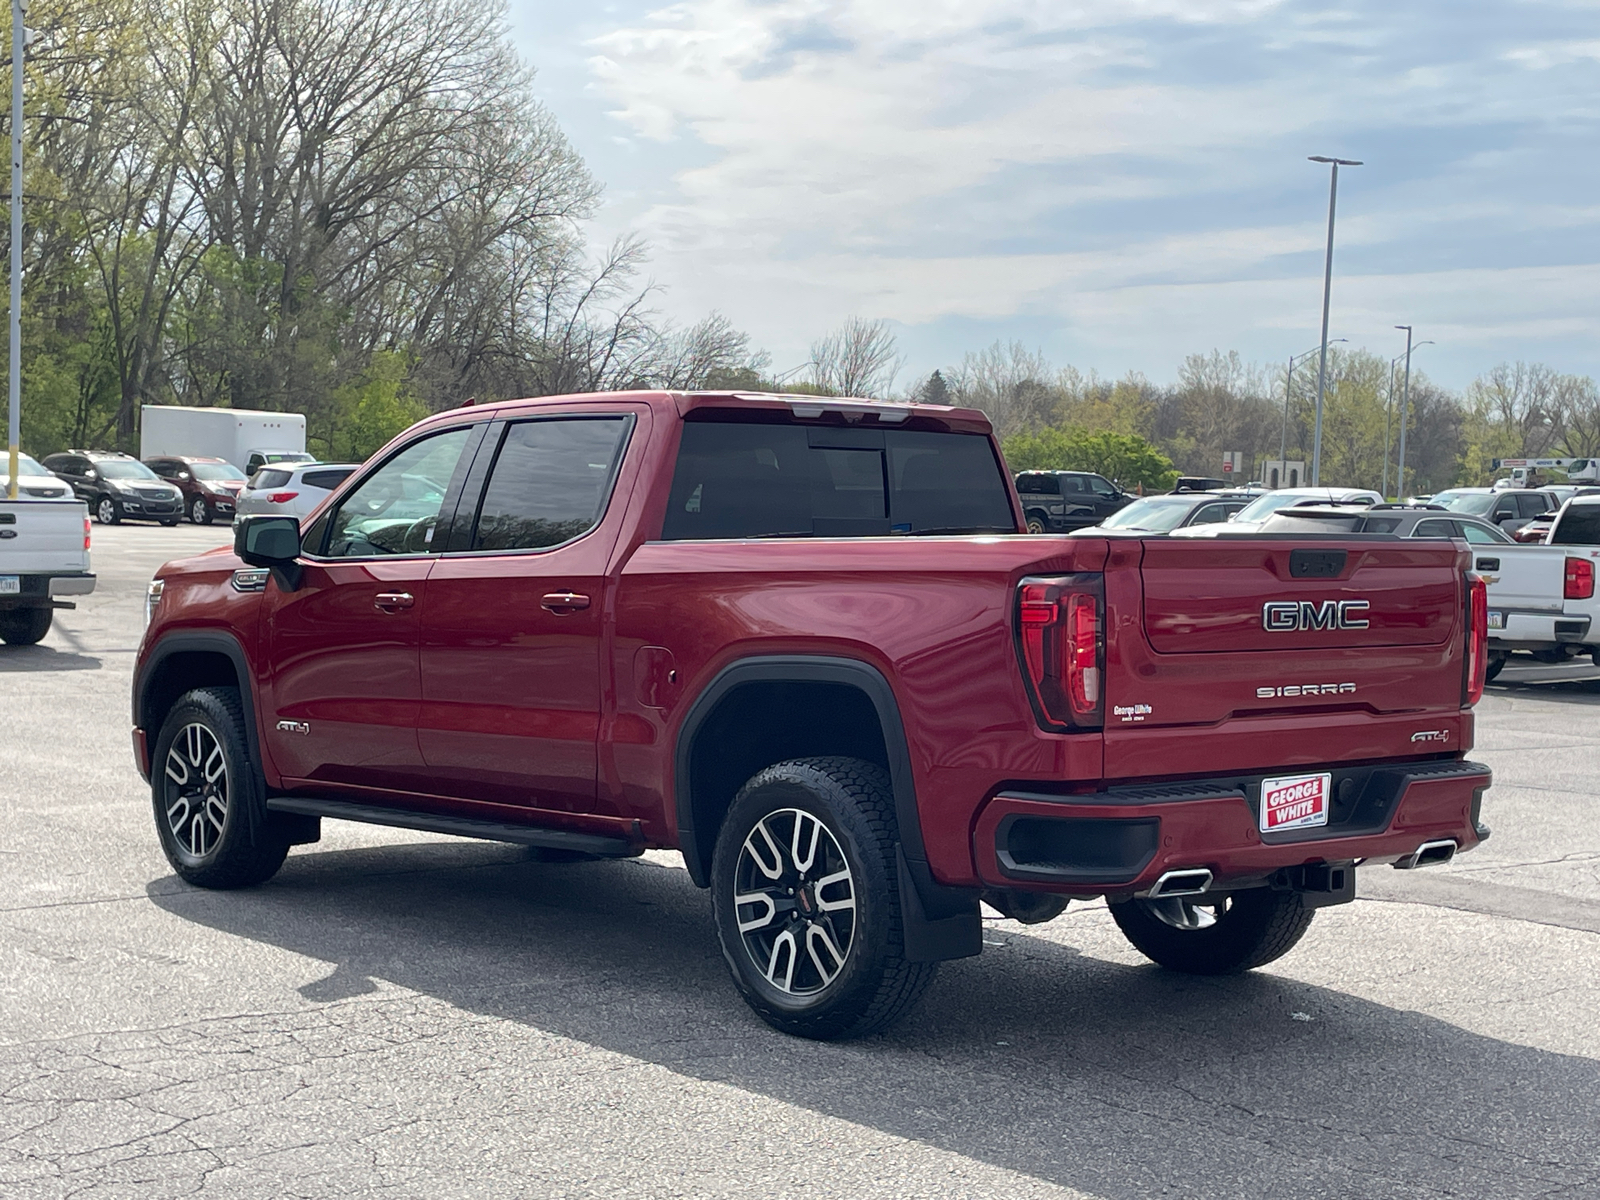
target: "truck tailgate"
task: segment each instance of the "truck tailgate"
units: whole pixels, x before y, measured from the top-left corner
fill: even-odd
[[[0,575],[55,574],[74,574],[88,571],[88,553],[84,546],[87,510],[81,500],[0,500]]]
[[[1149,774],[1150,726],[1161,726],[1163,746],[1181,746],[1182,771],[1196,774],[1461,749],[1466,551],[1464,544],[1377,539],[1158,539],[1113,543],[1107,578],[1106,775],[1111,778]]]

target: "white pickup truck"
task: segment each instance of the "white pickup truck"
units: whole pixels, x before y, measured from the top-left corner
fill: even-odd
[[[31,645],[41,640],[50,629],[55,609],[76,607],[60,597],[88,594],[94,590],[96,579],[91,572],[89,520],[86,505],[78,499],[5,499],[0,492],[0,640],[10,645]]]

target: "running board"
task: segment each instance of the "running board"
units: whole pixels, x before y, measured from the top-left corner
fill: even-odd
[[[633,857],[641,849],[626,839],[547,828],[510,824],[301,796],[270,796],[265,803],[269,811],[325,817],[481,839],[570,851],[604,857]]]

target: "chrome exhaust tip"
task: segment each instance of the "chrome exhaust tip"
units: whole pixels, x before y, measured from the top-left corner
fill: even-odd
[[[1447,864],[1452,861],[1459,844],[1453,839],[1444,839],[1422,843],[1412,854],[1393,863],[1395,869],[1408,870]]]
[[[1197,868],[1168,871],[1162,874],[1147,894],[1147,898],[1154,900],[1175,897],[1200,895],[1209,890],[1213,879],[1210,869]]]

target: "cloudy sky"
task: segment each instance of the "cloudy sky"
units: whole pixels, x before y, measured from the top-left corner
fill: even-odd
[[[1600,0],[1348,0],[1343,4],[1206,0],[509,0],[512,27],[544,98],[608,191],[595,239],[634,230],[650,241],[665,312],[687,322],[717,307],[772,352],[778,370],[804,362],[809,340],[850,314],[894,321],[909,372],[923,373],[997,339],[1020,339],[1064,365],[1170,380],[1185,354],[1219,348],[1271,363],[1317,343],[1329,178],[1310,153],[1365,160],[1341,173],[1331,335],[1391,355],[1405,347],[1395,323],[1416,325],[1419,368],[1457,388],[1497,361],[1523,358],[1600,376]]]

